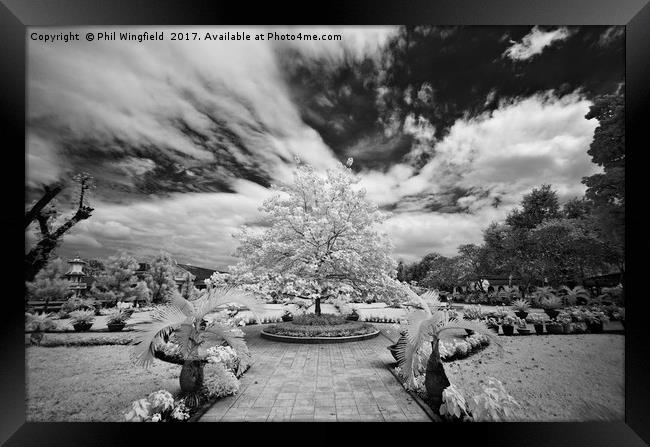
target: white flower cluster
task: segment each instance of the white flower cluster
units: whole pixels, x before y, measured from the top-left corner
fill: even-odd
[[[464,358],[472,352],[481,347],[489,344],[489,340],[486,335],[476,333],[465,338],[465,340],[460,340],[454,339],[450,341],[439,341],[439,350],[441,359],[448,361],[458,358]]]
[[[362,316],[362,320],[366,322],[370,322],[389,323],[399,324],[401,319],[380,315],[366,314]]]
[[[210,363],[219,363],[223,364],[226,369],[231,370],[235,370],[238,358],[237,354],[233,348],[229,346],[216,346],[207,349],[207,353],[206,360]]]
[[[125,415],[126,422],[156,422],[174,420],[182,421],[189,419],[189,411],[182,401],[176,401],[168,391],[164,390],[160,390],[150,394],[147,398],[136,400],[131,404],[131,408]]]
[[[210,397],[222,397],[234,394],[239,390],[240,383],[233,372],[229,370],[227,370],[223,363],[208,363],[205,368],[204,384]]]

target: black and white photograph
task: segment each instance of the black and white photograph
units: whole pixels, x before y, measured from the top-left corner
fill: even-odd
[[[25,251],[25,389],[27,422],[625,422],[626,289],[625,196],[626,27],[617,25],[435,26],[28,26],[26,30]]]

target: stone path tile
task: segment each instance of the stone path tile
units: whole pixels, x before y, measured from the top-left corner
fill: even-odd
[[[386,347],[390,343],[383,335],[366,341],[337,344],[302,344],[280,343],[263,339],[259,336],[260,326],[253,326],[244,328],[254,363],[248,372],[242,377],[239,394],[218,400],[201,418],[200,422],[240,421],[295,422],[379,422],[431,421],[427,414],[396,380],[386,366],[394,361]]]

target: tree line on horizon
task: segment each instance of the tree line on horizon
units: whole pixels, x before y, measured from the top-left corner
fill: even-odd
[[[596,99],[585,118],[600,121],[588,152],[594,162],[603,168],[603,172],[581,179],[587,187],[583,197],[577,197],[560,206],[557,194],[550,185],[542,185],[523,197],[519,207],[513,210],[503,222],[492,222],[483,232],[483,242],[479,244],[465,244],[458,246],[458,256],[447,257],[435,252],[429,253],[417,262],[407,265],[400,261],[398,268],[398,279],[408,282],[416,281],[420,286],[451,291],[458,286],[475,285],[479,290],[483,290],[482,280],[491,276],[514,277],[524,290],[533,285],[547,285],[582,284],[587,277],[603,273],[619,272],[624,286],[625,256],[625,156],[624,99],[622,95],[607,95]]]

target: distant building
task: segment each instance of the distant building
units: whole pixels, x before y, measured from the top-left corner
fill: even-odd
[[[200,267],[187,264],[176,264],[174,274],[174,279],[176,282],[178,288],[181,293],[184,286],[191,285],[200,290],[206,288],[205,280],[211,277],[213,273],[217,272],[218,270]],[[139,280],[143,280],[151,267],[149,263],[139,263],[139,267],[135,274]],[[219,273],[227,273],[225,272],[219,271]]]
[[[83,296],[88,288],[87,276],[84,271],[84,267],[87,263],[79,258],[74,258],[76,259],[69,260],[70,268],[64,275],[67,280],[71,282],[70,288],[73,292],[73,296],[78,297]]]
[[[188,272],[191,276],[191,280],[193,284],[196,288],[201,290],[206,288],[205,280],[210,278],[215,272],[224,273],[228,273],[226,272],[184,264],[177,264],[177,266],[186,279]],[[178,278],[177,281],[178,284]]]
[[[620,272],[606,274],[594,276],[586,278],[583,282],[584,287],[591,287],[595,288],[599,290],[603,287],[614,287],[619,285],[623,283],[623,276]]]

